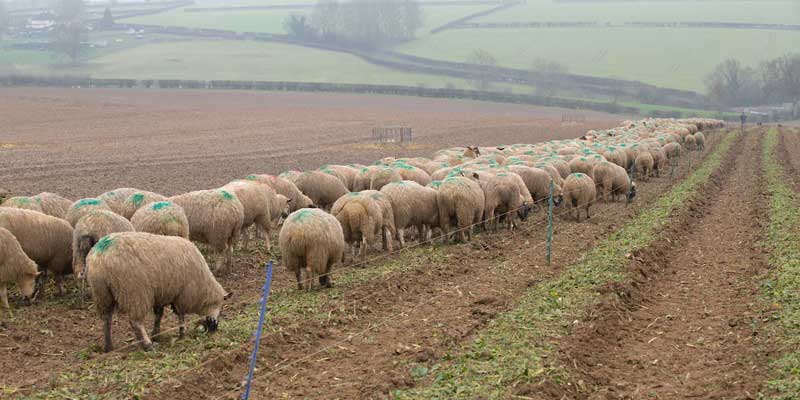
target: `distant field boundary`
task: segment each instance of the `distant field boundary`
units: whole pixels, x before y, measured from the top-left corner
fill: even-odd
[[[800,24],[775,24],[751,23],[712,22],[708,21],[696,22],[624,22],[620,23],[587,21],[519,21],[517,22],[463,22],[449,26],[448,29],[537,29],[560,28],[660,28],[683,29],[722,29],[745,30],[769,30],[800,31]]]
[[[489,15],[493,13],[507,9],[518,5],[522,3],[520,0],[515,1],[510,1],[506,3],[502,3],[497,6],[490,9],[481,11],[466,15],[466,16],[453,20],[433,29],[429,32],[432,34],[435,34],[445,30],[450,29],[454,26],[459,24],[464,23],[472,19]]]
[[[193,7],[184,9],[185,12],[215,12],[238,11],[267,10],[292,10],[313,9],[317,3],[302,3],[300,4],[283,4],[259,6],[232,6],[210,7]],[[439,1],[433,0],[431,1],[418,1],[419,5],[424,6],[464,6],[487,5],[496,5],[501,3],[497,0],[467,0]]]

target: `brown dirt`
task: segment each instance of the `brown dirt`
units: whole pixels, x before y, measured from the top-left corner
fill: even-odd
[[[386,156],[428,156],[440,148],[466,144],[495,145],[578,137],[588,129],[615,126],[621,117],[593,112],[580,112],[587,118],[585,123],[561,123],[562,113],[576,114],[574,110],[518,105],[405,97],[267,92],[22,88],[4,88],[0,93],[0,186],[22,196],[50,190],[71,198],[90,197],[121,186],[134,187],[170,195],[193,190],[217,187],[252,173],[277,173],[292,169],[308,170],[330,163],[369,163]],[[373,126],[407,124],[414,129],[414,144],[410,146],[374,145],[370,138]]]
[[[633,399],[654,398],[666,399],[691,398],[721,399],[755,398],[762,389],[769,372],[768,362],[775,357],[776,346],[768,328],[771,310],[761,301],[759,283],[768,266],[766,251],[758,246],[766,223],[766,203],[760,161],[761,139],[765,130],[750,132],[738,142],[719,173],[712,177],[712,183],[687,207],[656,244],[635,255],[630,267],[631,280],[608,289],[606,299],[595,307],[571,334],[556,344],[559,349],[558,364],[567,371],[568,378],[560,384],[549,382],[539,388],[528,388],[529,392],[542,391],[550,398]]]
[[[780,132],[778,148],[778,156],[785,171],[785,175],[792,185],[796,192],[800,192],[800,176],[797,175],[800,171],[800,128],[791,129],[787,128],[781,128]]]

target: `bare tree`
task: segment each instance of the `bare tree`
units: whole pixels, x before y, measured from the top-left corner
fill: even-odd
[[[110,7],[106,7],[104,13],[103,17],[100,22],[99,25],[104,29],[109,29],[113,28],[114,24],[114,20],[111,11]]]
[[[291,36],[300,39],[312,39],[315,33],[313,27],[308,24],[306,16],[298,14],[291,14],[283,23],[284,30]]]
[[[706,78],[706,85],[709,97],[720,105],[729,106],[746,105],[750,105],[756,102],[760,92],[756,78],[756,71],[751,68],[742,66],[740,62],[736,59],[727,59],[718,65]]]
[[[482,49],[476,49],[467,57],[466,62],[469,64],[473,64],[478,66],[477,70],[478,76],[470,81],[477,90],[486,91],[491,87],[491,80],[492,70],[497,64],[496,58],[487,51]]]
[[[82,48],[82,43],[87,36],[86,29],[82,22],[78,21],[67,22],[59,23],[54,30],[55,38],[53,45],[55,50],[68,56],[74,65],[78,62]]]
[[[764,91],[771,100],[794,103],[792,104],[797,105],[800,101],[800,53],[790,53],[766,62],[761,65],[761,74]]]
[[[558,76],[564,74],[568,73],[568,69],[566,65],[554,61],[539,57],[538,57],[533,60],[530,71],[533,79],[538,81],[537,89],[544,95],[551,96],[555,94],[558,86]]]
[[[377,47],[389,43],[399,42],[413,38],[415,32],[422,24],[422,11],[417,2],[413,0],[353,0],[340,2],[336,0],[321,0],[316,5],[311,17],[311,24],[319,33],[321,40],[369,48]]]

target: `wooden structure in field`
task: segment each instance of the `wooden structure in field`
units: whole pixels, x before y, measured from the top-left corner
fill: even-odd
[[[412,128],[407,126],[384,126],[380,127],[374,127],[372,130],[372,139],[377,142],[382,143],[411,143],[413,139]]]

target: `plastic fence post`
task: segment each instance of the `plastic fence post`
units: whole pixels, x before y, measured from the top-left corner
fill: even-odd
[[[551,249],[553,233],[553,213],[554,203],[553,199],[554,187],[554,183],[552,179],[551,179],[550,183],[548,201],[548,217],[547,238],[546,257],[547,265],[550,266],[551,262]]]
[[[271,284],[273,264],[271,260],[267,265],[266,278],[260,305],[260,315],[254,338],[254,345],[250,360],[249,370],[248,372],[245,391],[242,395],[242,400],[248,400],[251,392],[251,386],[259,348],[266,311],[266,306]]]

